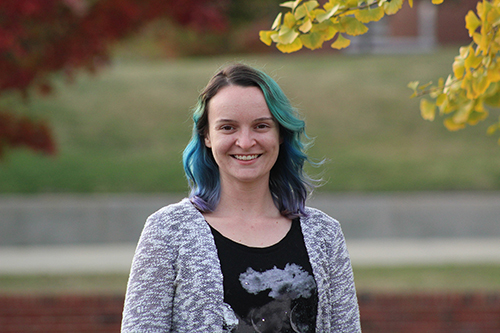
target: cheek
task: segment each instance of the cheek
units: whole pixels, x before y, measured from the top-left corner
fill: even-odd
[[[220,135],[216,135],[205,138],[205,145],[213,151],[211,152],[215,155],[221,155],[225,154],[228,150],[230,150],[234,141],[234,139],[229,136]]]

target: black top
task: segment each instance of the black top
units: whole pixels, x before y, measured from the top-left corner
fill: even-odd
[[[224,296],[224,301],[230,305],[237,315],[240,322],[235,332],[314,332],[318,302],[316,285],[303,238],[299,219],[294,219],[287,235],[279,242],[269,247],[261,248],[249,247],[226,238],[215,229],[211,228],[217,248],[223,274]]]

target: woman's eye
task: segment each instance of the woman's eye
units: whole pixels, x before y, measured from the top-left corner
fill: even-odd
[[[271,127],[267,124],[263,123],[264,124],[259,124],[255,127],[258,129],[265,129]]]
[[[229,131],[233,129],[234,127],[230,125],[223,125],[225,126],[221,126],[220,129],[225,131]]]

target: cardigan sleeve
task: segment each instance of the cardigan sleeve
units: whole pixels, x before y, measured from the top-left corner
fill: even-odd
[[[335,237],[331,240],[333,245],[330,249],[330,279],[331,287],[330,292],[332,296],[331,302],[332,324],[334,332],[351,333],[356,333],[361,332],[359,310],[352,268],[343,233],[339,226],[336,233]]]
[[[150,216],[147,220],[139,240],[132,263],[127,289],[124,306],[121,333],[144,332],[170,332],[172,320],[172,309],[174,289],[174,250],[167,243],[170,237],[165,237],[166,232],[162,226],[161,211]]]
[[[305,220],[303,230],[305,239],[318,288],[319,303],[318,308],[317,329],[322,332],[339,333],[361,333],[359,310],[351,264],[343,233],[339,222],[319,210],[308,207],[308,216]]]

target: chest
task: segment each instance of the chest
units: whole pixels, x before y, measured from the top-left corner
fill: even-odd
[[[295,220],[284,238],[277,243],[265,248],[253,248],[235,242],[223,236],[216,230],[212,228],[223,275],[224,295],[224,301],[232,307],[238,317],[240,324],[238,328],[242,333],[247,328],[258,327],[259,331],[288,332],[294,332],[294,328],[301,327],[301,332],[314,332],[315,321],[318,301],[316,284],[298,220]]]
[[[287,235],[291,228],[292,221],[282,216],[274,219],[267,219],[260,221],[249,221],[244,219],[240,221],[236,221],[230,218],[215,218],[210,216],[206,218],[211,227],[216,230],[225,237],[237,243],[252,247],[268,247],[278,243]]]

